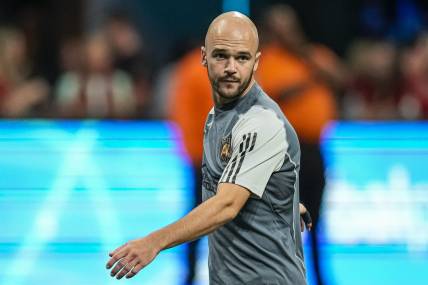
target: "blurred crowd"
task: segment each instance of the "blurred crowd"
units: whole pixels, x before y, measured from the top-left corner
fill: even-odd
[[[103,27],[90,35],[69,37],[62,40],[58,53],[52,51],[52,56],[57,56],[61,72],[57,74],[55,82],[50,83],[41,74],[37,74],[33,68],[27,43],[27,39],[22,31],[14,27],[4,26],[0,28],[0,116],[8,118],[34,117],[55,118],[138,118],[147,116],[150,93],[150,64],[144,56],[144,49],[142,40],[136,29],[127,18],[120,15],[110,16]]]
[[[199,44],[181,57],[155,70],[150,57],[145,51],[145,47],[150,44],[143,39],[137,28],[128,17],[118,14],[107,18],[103,25],[91,34],[67,37],[61,40],[58,51],[51,51],[61,69],[54,81],[46,80],[43,73],[34,71],[28,35],[14,26],[0,26],[0,117],[7,118],[143,118],[166,118],[177,117],[176,110],[178,105],[182,106],[181,112],[199,112],[204,115],[212,103],[204,98],[186,98],[185,91],[177,81],[201,72],[202,68],[199,63]],[[347,52],[340,57],[327,47],[310,41],[306,38],[296,15],[292,12],[279,9],[265,13],[260,25],[262,60],[258,76],[259,82],[266,86],[271,95],[282,102],[289,101],[290,117],[299,115],[293,105],[288,99],[320,82],[333,93],[333,102],[325,102],[320,94],[305,102],[315,108],[335,108],[335,118],[363,120],[428,119],[428,34],[422,13],[412,12],[413,25],[406,23],[403,28],[395,27],[394,32],[379,32],[380,23],[374,24],[370,16],[377,17],[376,8],[369,5],[362,12],[366,37],[358,37],[350,44]],[[294,77],[293,86],[288,86],[280,95],[276,94],[275,80],[284,81]],[[209,94],[209,84],[203,76],[194,83],[198,92]],[[304,62],[307,70],[301,71],[298,62]],[[288,55],[281,54],[281,50],[288,50]],[[289,60],[291,54],[296,62]]]

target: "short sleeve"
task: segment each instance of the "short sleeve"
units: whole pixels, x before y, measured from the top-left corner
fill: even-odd
[[[283,123],[273,111],[261,108],[255,111],[249,112],[239,119],[232,131],[232,156],[224,170],[220,179],[219,183],[233,183],[245,187],[253,194],[261,198],[268,182],[273,172],[279,170],[283,164],[285,157],[288,144],[287,145],[285,130]]]

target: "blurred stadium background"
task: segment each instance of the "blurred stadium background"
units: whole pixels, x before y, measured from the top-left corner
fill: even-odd
[[[349,285],[392,284],[428,284],[428,122],[428,3],[421,0],[393,0],[263,1],[235,0],[213,1],[49,0],[1,0],[0,8],[0,285],[97,284],[116,284],[105,269],[108,251],[128,240],[142,236],[183,216],[193,205],[196,198],[192,189],[197,185],[201,133],[204,117],[211,105],[209,85],[203,69],[198,62],[198,50],[210,21],[222,11],[238,10],[250,16],[260,28],[262,57],[259,81],[281,105],[296,128],[303,144],[319,145],[325,166],[325,184],[318,227],[320,270],[325,284]],[[135,278],[121,282],[132,284],[184,284],[188,268],[184,245],[164,252]],[[208,284],[206,239],[198,245],[194,285]],[[317,284],[309,238],[305,232],[305,251],[310,285]]]

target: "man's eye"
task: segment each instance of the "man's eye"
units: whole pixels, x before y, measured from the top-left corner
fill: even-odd
[[[216,54],[215,53],[214,58],[219,59],[224,59],[227,57],[223,54]]]
[[[246,56],[239,56],[236,58],[240,61],[247,61],[249,58]]]

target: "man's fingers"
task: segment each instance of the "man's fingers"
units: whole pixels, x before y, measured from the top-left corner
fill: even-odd
[[[126,258],[122,258],[115,266],[111,271],[110,275],[113,277],[117,275],[116,274],[126,266],[127,266],[130,261]]]
[[[131,278],[137,274],[137,273],[145,266],[139,263],[135,266],[134,267],[126,276],[127,279]]]
[[[138,261],[139,260],[135,259],[131,261],[125,266],[123,268],[116,277],[118,279],[120,279],[131,271],[135,266],[138,262]]]
[[[303,222],[308,230],[311,230],[312,226],[312,220],[309,212],[305,206],[301,203],[299,203],[299,211],[301,218],[301,223],[303,219]],[[302,227],[302,232],[303,230],[303,225],[301,225]]]
[[[106,268],[109,269],[119,260],[127,255],[127,251],[125,250],[121,251],[120,250],[117,254],[113,255],[111,259],[110,259],[106,265]]]
[[[312,221],[309,211],[305,211],[307,212],[304,212],[301,216],[307,228],[310,229],[312,226]]]

